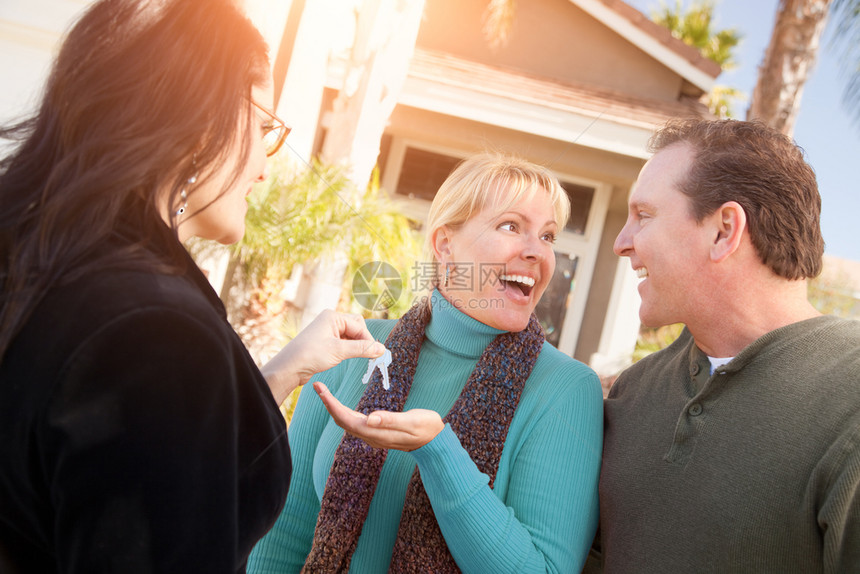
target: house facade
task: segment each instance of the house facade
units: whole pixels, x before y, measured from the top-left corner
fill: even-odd
[[[627,364],[639,330],[637,280],[627,260],[618,260],[611,247],[626,218],[626,202],[638,172],[649,155],[645,148],[653,129],[673,117],[709,116],[702,100],[721,69],[627,4],[616,0],[534,0],[518,2],[506,43],[494,47],[483,32],[488,0],[426,0],[408,70],[381,138],[378,159],[382,186],[419,225],[425,220],[436,189],[459,161],[473,153],[488,150],[512,153],[549,167],[560,179],[572,204],[570,221],[556,243],[556,271],[538,310],[549,340],[565,353],[585,362],[603,374],[612,374]],[[323,93],[310,110],[301,109],[289,89],[306,90],[308,82],[292,79],[282,51],[275,65],[288,68],[278,112],[289,121],[298,114],[300,123],[312,117],[314,140],[295,143],[296,152],[314,156],[323,148],[338,92],[344,89],[348,65],[334,48],[327,59]],[[309,67],[303,60],[302,32],[318,40],[335,21],[334,8],[326,18],[306,13],[303,17],[325,23],[315,34],[288,20],[280,46],[289,46],[289,62],[301,73]]]
[[[613,254],[612,242],[626,219],[626,202],[637,174],[647,158],[646,143],[653,129],[671,118],[709,115],[702,102],[720,69],[621,0],[533,0],[517,2],[507,42],[494,46],[483,32],[488,0],[424,0],[408,68],[391,96],[396,99],[382,131],[377,159],[382,186],[420,228],[436,190],[456,163],[473,153],[489,150],[512,153],[548,167],[559,177],[571,201],[571,218],[556,242],[556,271],[538,311],[551,342],[566,353],[589,364],[604,375],[626,366],[639,329],[637,280],[628,263]],[[381,5],[387,0],[247,0],[248,11],[272,46],[278,114],[294,125],[289,144],[305,162],[324,148],[338,94],[349,87],[349,68],[341,49],[355,13],[367,3]],[[0,6],[0,82],[17,88],[13,94],[5,87],[0,98],[0,119],[6,120],[36,95],[59,37],[74,15],[90,3],[85,0],[13,0]]]

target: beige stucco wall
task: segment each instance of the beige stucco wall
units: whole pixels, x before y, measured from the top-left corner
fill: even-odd
[[[682,78],[567,0],[521,1],[515,3],[515,14],[508,43],[497,49],[492,48],[480,32],[487,0],[427,0],[424,17],[417,44],[421,48],[457,53],[462,58],[518,70],[567,83],[587,85],[636,94],[643,97],[667,101],[677,100],[683,83]]]

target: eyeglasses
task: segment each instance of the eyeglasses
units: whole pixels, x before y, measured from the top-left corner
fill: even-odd
[[[262,127],[264,133],[263,138],[266,154],[269,157],[275,154],[281,147],[292,128],[286,124],[272,112],[261,106],[252,100],[252,104],[266,115],[267,120]]]

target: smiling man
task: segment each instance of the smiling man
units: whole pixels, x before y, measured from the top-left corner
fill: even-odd
[[[808,303],[806,280],[820,273],[823,244],[819,223],[821,201],[813,171],[791,139],[754,122],[686,120],[665,125],[650,141],[655,154],[642,169],[630,198],[628,220],[615,241],[615,253],[628,258],[640,278],[641,322],[651,327],[682,322],[686,328],[671,346],[636,363],[619,377],[605,402],[604,456],[600,482],[601,545],[605,572],[860,572],[860,323],[821,315]]]

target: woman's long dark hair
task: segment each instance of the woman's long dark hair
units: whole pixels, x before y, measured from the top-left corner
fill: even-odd
[[[250,97],[252,86],[265,84],[268,77],[268,56],[264,39],[231,0],[102,0],[93,5],[69,32],[51,71],[39,109],[31,119],[0,130],[0,138],[19,140],[16,149],[0,163],[0,280],[0,358],[46,292],[54,285],[109,266],[141,267],[175,273],[181,260],[175,217],[169,223],[175,240],[172,256],[159,261],[147,255],[147,237],[142,233],[125,251],[94,254],[109,236],[128,227],[140,229],[160,218],[159,205],[179,206],[179,195],[192,175],[210,173],[225,160],[242,116],[250,127]],[[251,151],[246,137],[241,161],[232,177],[237,178]]]

